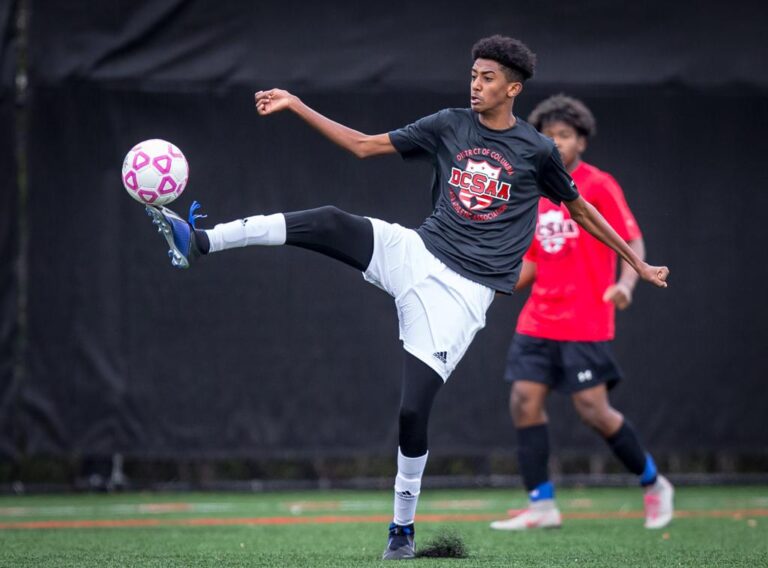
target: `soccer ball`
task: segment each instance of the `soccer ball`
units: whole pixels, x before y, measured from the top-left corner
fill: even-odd
[[[187,161],[180,149],[172,143],[159,139],[151,139],[139,143],[130,150],[126,156],[122,168],[122,176],[123,184],[128,194],[140,203],[154,205],[164,205],[171,202],[181,195],[187,185],[189,173],[189,169]]]

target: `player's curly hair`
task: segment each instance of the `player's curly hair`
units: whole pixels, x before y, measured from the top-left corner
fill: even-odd
[[[472,49],[472,56],[473,60],[480,58],[494,60],[505,68],[507,78],[511,81],[523,82],[529,79],[534,75],[536,63],[536,55],[522,42],[514,38],[498,35],[494,35],[489,37],[483,38],[476,42]]]
[[[578,134],[588,139],[594,137],[597,131],[595,118],[590,110],[582,101],[561,93],[543,100],[535,107],[529,116],[528,122],[540,131],[549,124],[556,122],[563,122],[576,130]]]

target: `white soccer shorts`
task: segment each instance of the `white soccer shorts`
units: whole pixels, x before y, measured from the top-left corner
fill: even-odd
[[[485,326],[485,315],[496,293],[490,288],[465,278],[448,267],[428,251],[416,231],[369,217],[374,229],[374,249],[370,265],[363,274],[364,278],[390,294],[395,300],[398,311],[399,335],[405,349],[433,369],[446,381],[467,350],[477,332]]]

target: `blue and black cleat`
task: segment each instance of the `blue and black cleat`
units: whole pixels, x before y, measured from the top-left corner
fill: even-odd
[[[206,216],[195,213],[201,205],[195,200],[190,208],[188,220],[183,219],[173,211],[163,206],[145,205],[146,212],[152,219],[153,224],[157,225],[159,231],[165,238],[170,248],[168,254],[174,267],[181,268],[188,268],[193,261],[203,253],[199,246],[195,232],[195,223],[197,219]]]

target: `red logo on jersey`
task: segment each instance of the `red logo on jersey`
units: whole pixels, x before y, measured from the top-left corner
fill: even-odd
[[[492,167],[487,161],[475,161],[469,158],[465,171],[456,167],[452,168],[449,184],[459,189],[459,197],[462,203],[467,209],[472,211],[484,209],[491,205],[494,199],[508,201],[511,187],[508,182],[498,182],[502,167]]]
[[[540,214],[536,230],[536,237],[539,241],[543,250],[548,253],[554,254],[560,252],[568,239],[576,238],[580,235],[578,226],[574,220],[570,218],[566,218],[562,210],[550,210]]]

